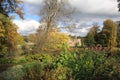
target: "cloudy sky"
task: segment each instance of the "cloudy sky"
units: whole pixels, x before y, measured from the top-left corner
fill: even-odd
[[[107,19],[111,19],[115,21],[116,21],[120,20],[120,13],[118,11],[117,4],[117,0],[69,0],[69,4],[73,7],[75,8],[75,12],[73,16],[74,16],[74,20],[77,27],[74,29],[70,30],[71,33],[76,35],[85,36],[89,29],[92,27],[93,23],[97,23],[96,22],[102,27],[102,25],[103,21]],[[31,33],[34,33],[36,29],[37,29],[40,24],[39,22],[40,20],[40,16],[38,16],[38,14],[40,11],[41,6],[42,4],[42,0],[24,0],[24,6],[25,16],[25,20],[22,20],[18,18],[16,18],[13,22],[18,25],[19,28],[18,31],[20,33],[23,35],[27,35]]]

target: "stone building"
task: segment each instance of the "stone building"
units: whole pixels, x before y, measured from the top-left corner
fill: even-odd
[[[74,37],[73,39],[69,39],[68,44],[70,47],[75,47],[75,46],[79,47],[82,46],[82,42],[80,37]]]

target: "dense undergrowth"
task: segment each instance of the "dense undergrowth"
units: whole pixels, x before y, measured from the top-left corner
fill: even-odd
[[[120,80],[120,51],[118,50],[111,52],[111,54],[110,56],[107,52],[97,51],[88,51],[90,50],[82,51],[69,51],[66,49],[65,49],[58,54],[46,54],[48,53],[41,54],[37,54],[25,55],[21,57],[17,58],[8,58],[0,59],[0,80]]]

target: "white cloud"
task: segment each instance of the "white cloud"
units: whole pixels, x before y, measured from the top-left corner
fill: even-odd
[[[118,4],[116,0],[69,0],[71,5],[76,8],[76,12],[74,14],[74,19],[77,24],[79,24],[76,29],[73,29],[73,31],[76,35],[80,35],[82,36],[86,35],[86,34],[90,28],[91,26],[92,28],[92,24],[88,24],[88,23],[101,22],[102,22],[107,19],[111,19],[115,21],[119,20],[120,16],[120,12],[119,14],[117,6]],[[100,26],[102,26],[101,24]]]
[[[118,12],[117,3],[118,5],[117,0],[69,0],[70,5],[74,7],[75,7],[76,10],[74,14],[73,15],[74,24],[75,23],[77,24],[77,28],[76,29],[72,29],[71,32],[76,34],[79,35],[84,36],[88,31],[91,26],[92,28],[92,24],[88,24],[90,23],[97,22],[102,22],[107,19],[111,19],[115,21],[119,20],[120,18],[120,13]],[[40,10],[42,3],[43,0],[24,0],[25,4],[29,5],[28,6],[27,14],[38,15],[38,14],[40,11]],[[21,23],[24,27],[23,22],[26,26],[27,25],[27,28],[27,29],[23,29],[21,28],[20,28],[19,32],[21,31],[25,31],[23,30],[27,31],[28,28],[29,29],[30,29],[27,24],[28,24],[31,26],[29,27],[31,27],[32,24],[26,21],[25,23],[24,21]],[[31,31],[33,30],[28,30],[30,31]]]
[[[27,35],[35,32],[36,30],[36,28],[37,30],[40,24],[38,21],[32,20],[15,20],[13,21],[18,27],[18,32],[23,35]]]
[[[23,2],[30,4],[41,4],[43,0],[23,0]]]
[[[116,15],[117,14],[118,15],[117,0],[69,0],[70,5],[74,7],[75,7],[78,12],[84,13],[87,14],[85,13],[94,14],[107,14]],[[42,6],[42,4],[43,0],[24,0],[25,3],[29,5],[29,9],[30,8],[32,7],[32,11],[37,10],[38,10],[39,13],[39,10],[40,6]],[[39,8],[38,7],[39,4]],[[36,12],[35,13],[36,15]]]
[[[83,13],[88,13],[103,14],[113,14],[111,15],[118,13],[117,9],[118,11],[117,6],[117,1],[115,0],[69,0],[70,4],[75,7],[76,7],[77,10]]]

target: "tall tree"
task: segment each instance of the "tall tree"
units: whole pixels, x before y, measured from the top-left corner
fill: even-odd
[[[17,43],[18,44],[19,44],[18,41],[19,43],[22,39],[22,38],[18,32],[17,31],[17,26],[14,24],[13,24],[11,20],[4,15],[2,14],[0,14],[0,54],[7,53],[15,51]]]
[[[107,40],[106,43],[108,47],[115,47],[117,44],[117,26],[113,21],[108,19],[109,20],[104,21],[104,26],[102,30],[102,33],[106,36]]]
[[[50,32],[55,29],[57,28],[59,23],[65,23],[65,20],[69,20],[67,19],[70,18],[70,14],[74,11],[73,10],[69,5],[67,1],[68,0],[44,0],[43,3],[43,5],[41,11],[40,10],[41,21],[40,21],[43,25],[40,26],[41,29],[38,30],[41,30],[42,34],[39,34],[43,36],[39,39],[43,39],[38,41],[42,41],[40,42],[39,42],[41,46],[41,47],[45,45],[44,44],[48,41],[46,40],[49,40],[50,36]]]
[[[23,10],[22,12],[23,8],[19,6],[21,6],[20,4],[23,2],[20,0],[0,0],[0,55],[6,53],[4,54],[9,53],[15,51],[16,47],[16,46],[18,43],[18,41],[22,41],[22,36],[21,38],[20,34],[18,34],[17,30],[17,26],[14,24],[12,22],[9,16],[10,16],[10,14],[14,13],[18,14],[22,19],[23,17]]]
[[[117,31],[117,46],[120,47],[120,21],[117,22],[117,28],[118,26]]]
[[[118,37],[117,41],[118,43],[119,48],[120,46],[120,22],[118,22],[118,34],[117,38]],[[120,12],[120,0],[116,0],[118,1],[118,6]]]
[[[95,37],[98,32],[99,28],[100,27],[96,24],[95,23],[88,33],[84,41],[86,42],[84,43],[88,46],[94,46],[96,44]]]
[[[43,3],[44,5],[41,10],[40,13],[41,19],[42,17],[41,22],[42,22],[46,23],[46,27],[45,27],[47,31],[47,33],[50,29],[54,29],[54,28],[58,26],[56,25],[60,22],[65,22],[66,18],[68,19],[70,16],[70,15],[73,11],[73,10],[69,5],[67,1],[69,0],[44,0]]]

